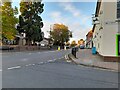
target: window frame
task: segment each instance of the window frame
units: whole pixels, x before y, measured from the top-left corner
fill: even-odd
[[[117,0],[117,19],[119,19],[120,21],[120,0]],[[118,12],[119,12],[119,13],[118,14]]]

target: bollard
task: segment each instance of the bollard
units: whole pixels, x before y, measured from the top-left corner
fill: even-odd
[[[60,51],[60,46],[58,46],[58,51]]]
[[[77,48],[73,47],[75,48],[72,48],[72,54],[76,59],[76,52]]]
[[[93,47],[92,49],[92,53],[93,55],[97,54],[96,49],[96,47]]]

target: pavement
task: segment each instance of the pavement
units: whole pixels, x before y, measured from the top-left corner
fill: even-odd
[[[91,49],[79,49],[79,50],[76,55],[78,57],[76,58],[71,54],[67,54],[69,55],[65,57],[69,57],[67,59],[71,60],[75,63],[81,65],[92,67],[98,68],[105,69],[117,72],[119,72],[120,69],[119,64],[118,62],[106,62],[103,60],[104,59],[99,56],[100,55],[95,54],[97,55],[92,55]]]
[[[19,52],[23,52],[36,51],[42,51],[40,52],[45,51],[52,51],[57,50],[57,46],[53,46],[51,49],[47,47],[33,46],[21,46],[21,47],[14,45],[16,46],[5,46],[8,47],[15,48],[11,50],[8,49],[4,50],[0,50],[2,53],[10,53]]]

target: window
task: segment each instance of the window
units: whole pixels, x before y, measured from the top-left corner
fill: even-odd
[[[120,0],[118,0],[117,5],[117,18],[119,18],[120,20]]]

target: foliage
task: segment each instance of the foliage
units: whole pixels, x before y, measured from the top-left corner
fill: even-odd
[[[2,38],[3,39],[13,40],[15,38],[16,32],[15,25],[18,21],[18,19],[14,16],[18,14],[18,10],[17,7],[13,8],[12,7],[11,2],[3,2],[3,3],[0,7],[0,11],[2,14],[1,16],[0,14],[1,21],[0,19],[0,23],[2,23],[2,30],[0,30],[0,32],[2,35],[1,34]]]
[[[83,39],[79,39],[81,40],[78,40],[78,44],[81,45],[83,45],[85,41]]]
[[[70,37],[72,37],[72,33],[69,31],[68,27],[62,24],[54,24],[53,29],[51,32],[51,35],[54,41],[54,44],[57,45],[62,45],[66,42],[68,42]]]
[[[69,46],[70,44],[70,42],[68,42],[67,41],[66,46]]]
[[[40,14],[44,11],[43,8],[44,4],[41,3],[41,0],[39,2],[35,1],[37,2],[23,2],[21,1],[20,5],[20,9],[21,15],[19,17],[19,24],[18,29],[19,33],[23,33],[22,32],[26,33],[26,38],[28,45],[31,41],[35,42],[38,41],[38,42],[42,41],[43,37],[42,36],[41,28],[43,27],[42,17],[41,19]]]
[[[73,47],[77,45],[76,41],[74,39],[71,43],[71,47]]]

